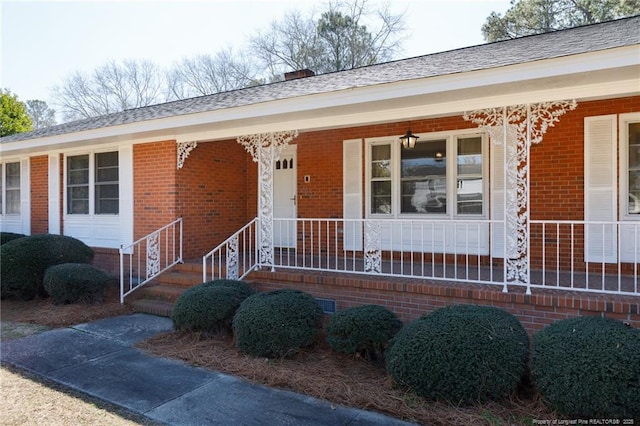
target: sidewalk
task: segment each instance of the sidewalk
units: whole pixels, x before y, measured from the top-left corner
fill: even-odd
[[[132,347],[136,343],[160,333],[172,330],[171,319],[143,314],[134,314],[96,321],[67,328],[50,331],[0,343],[0,360],[19,369],[25,370],[89,395],[127,409],[156,421],[170,425],[293,425],[297,426],[330,425],[410,425],[397,419],[368,411],[339,406],[307,396],[257,385],[235,377],[191,366],[182,362],[152,356]]]

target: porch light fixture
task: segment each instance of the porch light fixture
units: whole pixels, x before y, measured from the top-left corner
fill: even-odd
[[[400,140],[404,149],[413,149],[415,146],[416,142],[419,137],[413,134],[409,128],[404,136],[400,137]]]

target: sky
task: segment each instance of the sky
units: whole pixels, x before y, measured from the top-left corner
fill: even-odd
[[[231,47],[239,49],[246,46],[248,38],[257,31],[267,29],[270,23],[280,19],[287,11],[299,10],[304,14],[322,7],[325,1],[311,0],[284,1],[274,0],[128,0],[92,1],[0,0],[0,88],[9,89],[22,101],[37,99],[46,101],[51,107],[56,108],[51,92],[54,86],[61,84],[67,76],[76,71],[89,72],[110,60],[149,59],[162,66],[168,66],[184,57],[215,52]],[[406,37],[403,53],[396,59],[424,55],[484,43],[480,28],[492,10],[502,14],[510,7],[509,0],[389,0],[393,13],[405,13]],[[378,0],[368,0],[370,5],[380,4]]]

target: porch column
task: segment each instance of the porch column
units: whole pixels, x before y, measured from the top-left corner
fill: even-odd
[[[527,288],[526,293],[531,295],[530,282],[530,242],[529,238],[530,228],[529,205],[530,189],[529,172],[530,150],[531,145],[540,143],[548,128],[553,126],[568,110],[574,110],[578,104],[573,100],[509,106],[474,111],[464,114],[464,119],[475,123],[482,129],[487,131],[493,144],[504,146],[504,251],[504,284],[503,291],[507,293],[507,283],[524,284]]]
[[[258,234],[259,246],[259,266],[270,266],[274,269],[273,226],[273,164],[279,157],[282,150],[291,141],[298,136],[297,130],[239,136],[237,140],[251,155],[254,162],[258,163],[258,214],[259,230]]]

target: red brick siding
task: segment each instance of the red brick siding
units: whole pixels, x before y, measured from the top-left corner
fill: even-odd
[[[185,258],[201,257],[236,231],[249,221],[247,208],[250,203],[255,204],[255,195],[249,196],[247,192],[247,171],[248,163],[253,163],[243,147],[234,140],[207,143],[200,143],[186,160],[182,169],[177,172],[176,201],[177,211],[184,219],[184,234]],[[252,182],[252,186],[257,187],[257,182]]]
[[[31,215],[31,234],[41,234],[49,232],[48,219],[48,155],[30,157],[30,183]]]
[[[260,292],[282,288],[295,288],[309,293],[316,297],[332,299],[336,300],[338,310],[364,304],[377,304],[385,306],[396,313],[406,323],[437,308],[457,304],[470,304],[494,306],[504,309],[513,314],[520,320],[527,331],[532,333],[558,320],[588,315],[601,316],[625,321],[634,327],[640,328],[640,302],[637,298],[556,292],[552,293],[538,292],[528,296],[520,292],[503,293],[499,287],[459,284],[454,285],[427,281],[398,278],[364,277],[308,272],[281,272],[255,271],[248,278]]]
[[[165,141],[152,143],[134,145],[133,154],[133,160],[134,168],[133,172],[134,188],[133,194],[134,200],[134,239],[138,239],[176,219],[179,215],[177,207],[176,169],[177,149],[175,141]]]

